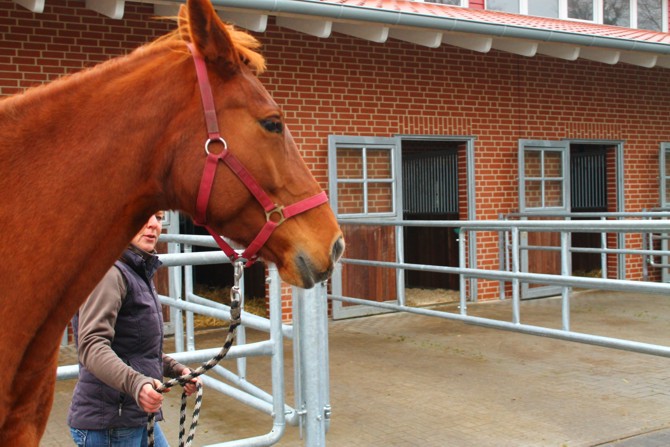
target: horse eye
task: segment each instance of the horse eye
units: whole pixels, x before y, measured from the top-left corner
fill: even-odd
[[[283,131],[283,122],[270,119],[266,119],[268,120],[261,120],[260,123],[264,128],[266,130],[269,132],[278,133],[282,133]]]

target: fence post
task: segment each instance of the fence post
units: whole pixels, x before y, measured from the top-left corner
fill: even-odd
[[[299,412],[306,447],[320,447],[325,446],[325,435],[330,421],[328,343],[328,323],[326,289],[325,284],[321,283],[309,290],[293,287],[294,351],[298,352],[298,379],[296,385],[301,389],[295,393],[301,401],[295,403]]]

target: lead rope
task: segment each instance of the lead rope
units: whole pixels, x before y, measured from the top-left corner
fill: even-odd
[[[227,354],[235,340],[236,328],[241,324],[240,283],[244,264],[246,260],[240,258],[234,262],[234,284],[231,290],[231,298],[230,309],[231,319],[225,342],[218,354],[195,370],[188,374],[167,381],[161,384],[156,390],[160,393],[178,384],[183,385],[189,382],[193,379],[207,372],[222,360]],[[186,415],[186,396],[185,392],[182,393],[180,414],[179,447],[190,447],[194,437],[199,416],[202,399],[202,386],[197,383],[197,393],[188,438],[184,440],[185,431],[184,427]],[[151,413],[148,417],[147,429],[148,439],[148,447],[154,447],[154,435],[155,413]]]

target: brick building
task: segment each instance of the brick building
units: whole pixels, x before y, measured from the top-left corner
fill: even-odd
[[[214,0],[222,17],[252,31],[262,42],[269,69],[260,79],[284,110],[293,135],[317,180],[327,189],[339,218],[362,218],[456,220],[494,219],[519,212],[553,215],[570,212],[634,212],[668,206],[670,135],[670,35],[668,31],[668,0],[560,0],[532,3],[527,0],[452,0],[450,5],[404,0],[278,1]],[[0,96],[10,95],[127,52],[175,27],[172,21],[156,20],[155,15],[175,15],[177,1],[0,0]],[[458,234],[452,230],[405,230],[405,261],[453,265]],[[394,260],[398,252],[393,227],[347,226],[348,257]],[[392,274],[367,271],[357,280],[352,273],[350,287],[377,299],[393,299],[397,288]],[[479,268],[498,268],[498,243],[484,234],[477,239],[476,261]],[[407,274],[407,281],[421,287],[458,288],[457,280]],[[640,280],[643,265],[633,262],[620,267],[612,257],[611,275]],[[480,282],[477,299],[498,297],[498,282]],[[441,186],[423,186],[416,182],[434,170]],[[439,203],[422,204],[425,197],[441,197]],[[584,171],[575,166],[579,159],[589,167]],[[622,11],[611,7],[626,4]]]

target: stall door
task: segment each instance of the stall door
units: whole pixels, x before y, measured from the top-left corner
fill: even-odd
[[[569,143],[565,141],[541,141],[521,140],[519,144],[519,179],[520,211],[530,220],[545,219],[547,214],[554,215],[570,211],[569,183]],[[521,232],[520,237],[521,245],[526,247],[521,254],[521,267],[523,272],[547,274],[561,274],[560,243],[560,232]],[[523,298],[535,298],[560,294],[559,286],[551,286],[523,283],[521,292]]]
[[[399,191],[400,141],[396,138],[330,136],[329,141],[329,188],[331,205],[340,223],[346,243],[344,258],[371,261],[399,262],[402,258],[402,228],[393,226],[373,224],[380,221],[396,221],[402,219],[402,208]],[[380,302],[398,302],[404,278],[401,270],[343,263],[333,274],[332,284],[333,294]],[[380,313],[378,308],[345,303],[335,300],[333,304],[333,318],[338,319]]]
[[[670,143],[662,143],[660,149],[660,170],[660,205],[663,210],[666,210],[670,209]],[[663,256],[661,263],[663,265],[661,278],[662,282],[670,282],[670,269],[666,266],[670,265],[670,256]],[[666,252],[670,249],[669,239],[670,235],[666,234],[660,234],[661,245],[661,249]]]

